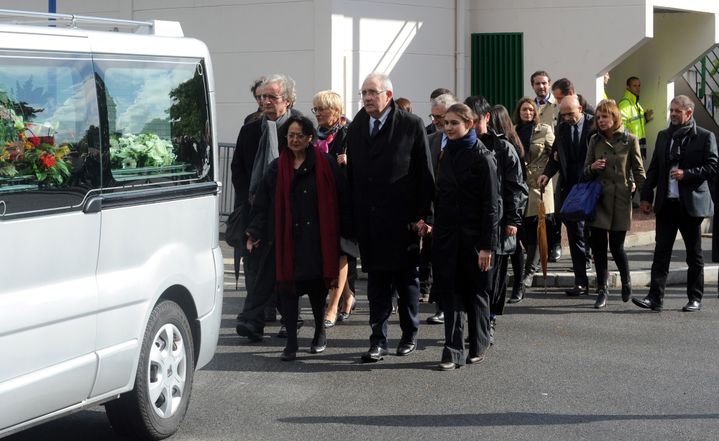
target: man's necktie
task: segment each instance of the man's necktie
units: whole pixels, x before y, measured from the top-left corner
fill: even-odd
[[[378,119],[374,121],[373,126],[371,132],[371,137],[372,137],[376,136],[379,131],[381,123]]]
[[[579,145],[579,136],[578,125],[573,125],[573,144],[578,147]]]

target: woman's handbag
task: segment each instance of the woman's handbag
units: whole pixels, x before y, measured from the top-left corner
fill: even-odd
[[[242,206],[235,208],[226,221],[225,240],[230,247],[239,248],[244,247],[245,241],[245,226],[242,220],[241,211],[242,213]]]
[[[578,183],[573,186],[563,204],[560,213],[564,220],[576,222],[583,220],[593,221],[596,216],[596,205],[602,191],[602,186],[598,179],[590,181]]]

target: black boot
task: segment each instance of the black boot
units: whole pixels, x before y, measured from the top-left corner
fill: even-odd
[[[521,283],[515,283],[515,287],[514,285],[511,296],[507,303],[511,304],[518,303],[524,298],[525,292],[525,288],[523,284]]]
[[[606,287],[599,287],[597,291],[597,298],[595,303],[594,306],[595,309],[600,309],[606,307],[608,295],[608,292]]]

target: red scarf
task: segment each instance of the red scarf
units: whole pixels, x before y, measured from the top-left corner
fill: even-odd
[[[339,266],[339,214],[337,196],[334,175],[327,159],[318,148],[310,146],[306,154],[315,154],[315,168],[314,172],[316,182],[322,264],[322,276],[328,288],[336,288],[338,284]],[[294,272],[294,260],[295,254],[292,230],[291,195],[291,186],[294,173],[293,161],[294,155],[288,148],[279,155],[277,180],[275,192],[275,249],[277,288],[278,292],[293,293],[295,289]]]

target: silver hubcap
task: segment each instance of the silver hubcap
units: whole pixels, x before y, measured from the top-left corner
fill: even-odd
[[[148,389],[150,401],[156,414],[162,418],[168,418],[174,415],[181,402],[185,387],[186,377],[187,361],[183,338],[177,327],[172,324],[166,324],[155,335],[150,353],[148,375]]]

